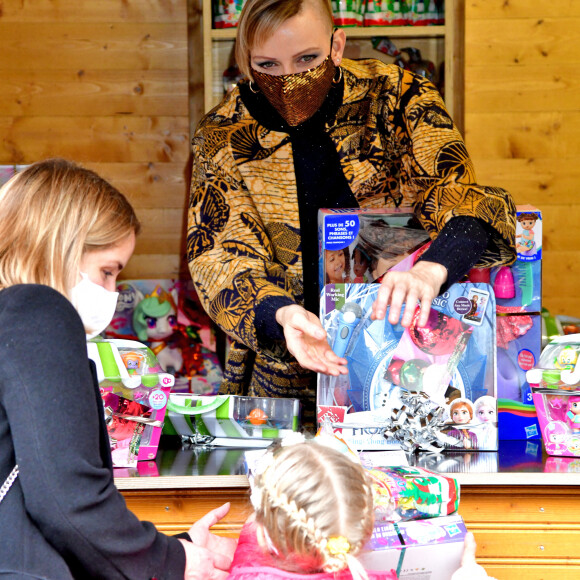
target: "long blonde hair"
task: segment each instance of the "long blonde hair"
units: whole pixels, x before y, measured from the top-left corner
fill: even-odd
[[[0,189],[0,289],[21,283],[32,283],[48,285],[67,296],[78,279],[80,260],[85,252],[107,249],[122,241],[133,232],[137,234],[141,228],[131,204],[118,190],[94,172],[67,160],[56,158],[35,163],[18,173]]]
[[[371,484],[362,466],[337,450],[311,441],[275,448],[270,461],[264,471],[255,477],[254,487],[258,492],[258,501],[253,501],[257,523],[262,526],[280,558],[282,567],[288,570],[306,573],[319,571],[336,572],[349,568],[353,571],[353,561],[371,537],[374,521],[373,499]],[[362,572],[359,577],[364,577],[361,564],[356,561],[356,566]],[[332,549],[338,542],[339,550]]]
[[[246,0],[242,9],[238,23],[235,50],[235,60],[241,72],[252,80],[250,61],[250,55],[253,47],[269,38],[281,24],[300,13],[304,4],[308,2],[319,5],[325,16],[328,20],[330,33],[333,26],[333,13],[330,0]]]

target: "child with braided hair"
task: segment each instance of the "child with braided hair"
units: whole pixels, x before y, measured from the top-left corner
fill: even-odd
[[[398,580],[395,571],[365,571],[358,558],[371,536],[375,517],[372,483],[367,472],[355,456],[337,448],[320,437],[296,442],[296,438],[273,445],[259,463],[255,471],[251,497],[254,513],[242,530],[227,580]],[[472,534],[468,532],[461,568],[454,573],[451,580],[476,580],[489,578],[484,569],[475,560],[475,542]]]
[[[366,572],[356,557],[371,537],[374,521],[373,496],[369,477],[358,461],[339,451],[320,443],[313,439],[289,445],[277,445],[268,451],[255,477],[251,499],[255,512],[255,518],[242,532],[229,576],[229,580],[255,580],[300,578],[348,580],[396,580],[395,572]]]

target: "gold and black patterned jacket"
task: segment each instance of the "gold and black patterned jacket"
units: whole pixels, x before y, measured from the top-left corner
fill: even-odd
[[[302,267],[297,189],[289,134],[266,129],[250,116],[237,88],[201,121],[193,140],[193,169],[188,219],[188,260],[192,278],[202,303],[214,321],[232,338],[223,392],[269,396],[297,396],[313,400],[312,374],[300,368],[280,343],[262,345],[257,339],[254,323],[255,306],[269,296],[287,296],[302,303]],[[472,216],[485,220],[494,234],[479,263],[481,267],[514,261],[515,207],[508,193],[501,188],[477,186],[473,167],[462,139],[446,111],[440,95],[430,82],[398,67],[372,59],[356,61],[344,60],[342,64],[344,80],[343,102],[326,129],[338,151],[341,168],[360,207],[411,206],[433,239],[452,216]]]

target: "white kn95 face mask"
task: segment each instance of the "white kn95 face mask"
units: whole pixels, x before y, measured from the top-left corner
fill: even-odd
[[[81,281],[71,289],[71,301],[80,316],[85,328],[88,340],[100,334],[110,323],[114,315],[117,303],[119,293],[110,291],[99,285],[91,281],[86,273],[81,272]]]

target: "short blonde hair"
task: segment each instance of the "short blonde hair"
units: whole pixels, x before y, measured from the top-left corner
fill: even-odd
[[[94,172],[67,160],[56,158],[34,163],[12,177],[0,190],[0,289],[22,283],[36,283],[50,286],[68,297],[71,289],[78,279],[80,262],[84,253],[106,249],[119,243],[132,233],[139,234],[140,224],[130,203],[118,190]]]
[[[309,2],[319,5],[328,20],[331,31],[333,26],[333,13],[330,0],[247,0],[242,9],[238,23],[235,51],[235,60],[241,72],[252,80],[250,61],[251,51],[253,47],[269,38],[281,24],[300,13],[304,4]]]
[[[279,554],[281,566],[288,570],[306,573],[322,570],[326,572],[337,572],[349,567],[349,557],[356,557],[370,538],[373,529],[374,517],[372,488],[368,476],[362,466],[339,451],[311,441],[284,447],[276,447],[267,468],[255,478],[254,485],[259,491],[259,505],[254,505],[257,523],[263,527]],[[347,540],[349,548],[346,553],[333,553],[328,544],[329,539],[342,537]]]

